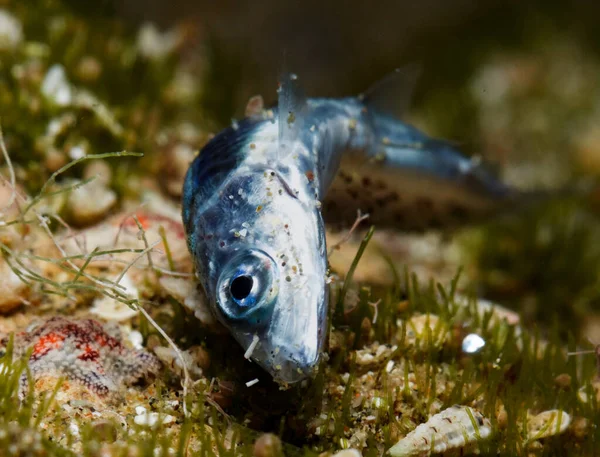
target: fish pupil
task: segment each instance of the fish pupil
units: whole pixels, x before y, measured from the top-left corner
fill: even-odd
[[[253,281],[252,277],[246,275],[242,275],[235,278],[231,283],[230,288],[230,292],[232,296],[235,300],[243,300],[249,296],[253,286]]]

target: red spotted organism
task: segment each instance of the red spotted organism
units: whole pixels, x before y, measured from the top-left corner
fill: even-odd
[[[160,366],[158,359],[148,351],[132,349],[126,346],[118,335],[109,334],[100,322],[90,319],[77,320],[60,317],[53,317],[27,331],[16,333],[14,337],[15,356],[22,356],[31,348],[32,352],[29,361],[29,369],[34,381],[46,376],[62,377],[69,382],[79,383],[101,398],[109,399],[116,398],[123,388],[141,380],[150,375],[156,374]],[[24,397],[27,387],[27,376],[25,372],[21,379],[20,397]],[[5,346],[9,340],[9,336],[3,336],[0,340],[0,345]]]

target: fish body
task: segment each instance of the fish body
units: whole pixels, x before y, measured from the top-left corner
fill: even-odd
[[[341,224],[352,223],[358,208],[369,213],[374,224],[402,229],[418,229],[446,223],[465,223],[473,217],[487,213],[512,198],[513,191],[494,178],[476,162],[464,156],[448,144],[434,139],[398,119],[386,106],[387,100],[381,90],[389,91],[390,82],[363,96],[338,99],[304,99],[300,94],[295,75],[288,75],[281,83],[278,107],[247,118],[219,133],[208,143],[190,166],[184,183],[183,216],[190,251],[194,259],[198,278],[216,315],[246,351],[246,355],[272,374],[276,382],[293,383],[308,377],[317,366],[326,336],[328,311],[327,260],[324,221]]]

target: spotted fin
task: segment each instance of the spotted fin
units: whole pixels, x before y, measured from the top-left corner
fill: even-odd
[[[298,139],[303,126],[307,105],[306,100],[298,84],[298,76],[293,73],[285,73],[280,80],[280,85],[278,89],[278,115],[279,137],[278,159],[282,159],[291,153]]]
[[[379,81],[374,84],[362,94],[359,97],[367,107],[372,108],[381,114],[385,114],[398,119],[402,119],[409,107],[415,87],[421,73],[421,66],[417,64],[411,64],[396,69]]]

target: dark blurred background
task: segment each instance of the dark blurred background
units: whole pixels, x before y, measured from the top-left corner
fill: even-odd
[[[598,23],[600,2],[589,0],[556,1],[488,0],[386,0],[374,2],[357,1],[295,0],[291,1],[269,0],[255,1],[211,0],[99,0],[92,2],[70,1],[73,6],[88,13],[122,16],[135,23],[151,21],[165,28],[181,20],[192,22],[202,30],[204,39],[212,44],[209,49],[212,64],[223,69],[216,73],[219,80],[218,108],[224,120],[228,114],[240,113],[247,97],[261,92],[267,100],[274,100],[277,75],[283,67],[299,73],[309,94],[333,96],[352,94],[362,90],[390,70],[407,62],[422,62],[424,67],[422,87],[429,87],[434,79],[436,87],[450,86],[469,75],[481,56],[489,53],[491,48],[522,48],[558,31],[573,34],[593,50],[599,49]]]

